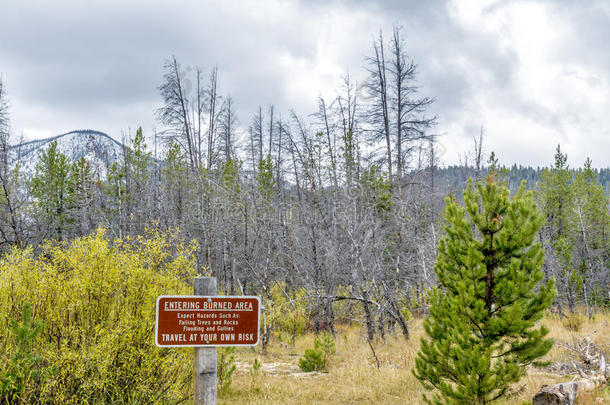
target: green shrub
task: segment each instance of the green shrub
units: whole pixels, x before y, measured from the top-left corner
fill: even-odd
[[[0,329],[7,330],[12,319],[18,319],[24,302],[35,303],[34,311],[43,324],[32,348],[54,372],[42,380],[37,388],[36,399],[44,403],[175,403],[192,393],[192,350],[175,348],[167,349],[157,347],[154,343],[155,305],[157,296],[164,294],[179,295],[192,293],[191,281],[196,272],[195,243],[184,243],[173,233],[163,234],[153,230],[145,236],[133,239],[111,240],[102,229],[89,236],[76,239],[70,243],[46,242],[38,255],[30,249],[10,251],[0,262]],[[0,349],[13,354],[18,350],[16,344],[4,334],[0,334]]]
[[[251,376],[254,377],[259,375],[262,365],[258,358],[255,358],[253,362],[252,367],[250,371]]]
[[[332,335],[325,331],[319,336],[314,339],[314,348],[317,350],[322,350],[327,356],[335,354],[335,344],[334,339]]]
[[[325,370],[326,367],[327,359],[325,352],[321,349],[317,349],[306,349],[303,357],[299,361],[299,367],[302,371],[306,372],[319,371]]]
[[[236,369],[235,360],[235,347],[228,346],[230,347],[222,347],[218,348],[217,365],[217,373],[218,379],[219,391],[226,392],[230,387],[232,383],[232,375]]]
[[[33,342],[40,333],[42,326],[42,321],[34,321],[30,304],[26,302],[23,306],[23,316],[22,321],[18,323],[14,319],[10,321],[10,329],[14,335],[16,345],[15,352],[3,369],[5,370],[0,376],[0,402],[11,404],[26,400],[28,396],[27,391],[30,385],[38,385],[43,375],[43,370],[40,365],[40,357],[33,353]]]
[[[314,349],[305,349],[304,356],[299,361],[299,366],[302,371],[306,372],[326,370],[328,359],[329,356],[335,353],[335,344],[333,336],[327,332],[323,332],[322,334],[314,339]]]

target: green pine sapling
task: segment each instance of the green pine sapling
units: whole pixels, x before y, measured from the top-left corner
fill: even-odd
[[[440,286],[430,292],[430,314],[423,324],[428,337],[422,338],[414,373],[431,396],[424,395],[425,402],[436,404],[485,404],[517,392],[514,386],[524,374],[526,366],[549,351],[554,341],[545,338],[549,330],[545,326],[535,326],[556,295],[553,279],[540,286],[543,276],[541,269],[544,258],[541,245],[534,240],[544,218],[535,206],[532,193],[527,191],[524,182],[511,201],[507,187],[496,183],[493,171],[484,184],[470,182],[464,193],[465,207],[460,206],[455,199],[448,197],[445,212],[446,232],[439,244],[435,268]]]

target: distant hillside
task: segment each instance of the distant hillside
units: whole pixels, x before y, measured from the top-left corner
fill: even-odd
[[[84,157],[92,166],[95,171],[101,175],[105,174],[112,163],[122,161],[125,147],[122,143],[117,141],[105,133],[94,130],[87,129],[85,130],[76,130],[52,137],[40,140],[36,140],[20,143],[11,147],[13,162],[19,161],[21,169],[27,174],[33,173],[35,166],[39,159],[41,152],[47,148],[51,142],[58,141],[58,149],[72,160],[78,160]]]

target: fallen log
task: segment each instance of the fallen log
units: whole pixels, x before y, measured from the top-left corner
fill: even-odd
[[[551,385],[543,385],[540,391],[533,397],[533,405],[572,405],[580,392],[592,391],[598,387],[602,386],[608,382],[610,378],[610,366],[606,366],[605,357],[601,355],[599,372],[593,376],[588,376],[574,364],[582,378],[581,380]]]
[[[543,385],[540,391],[533,397],[533,405],[573,405],[577,395],[581,392],[594,390],[597,387],[606,383],[606,380],[604,376],[598,376],[571,382],[563,383],[552,385]]]

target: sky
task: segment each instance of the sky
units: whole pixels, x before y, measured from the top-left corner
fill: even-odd
[[[552,165],[555,146],[560,143],[571,167],[580,167],[588,156],[596,167],[610,167],[610,0],[532,0],[528,1],[456,0],[407,1],[327,0],[190,1],[126,0],[82,1],[0,0],[0,70],[9,98],[13,137],[41,138],[83,128],[101,130],[118,139],[141,125],[149,137],[160,126],[153,112],[162,105],[159,94],[164,62],[174,54],[185,70],[197,65],[208,71],[218,65],[220,93],[233,96],[242,127],[248,124],[258,105],[273,104],[285,116],[291,108],[304,116],[315,112],[317,96],[333,97],[347,72],[360,83],[365,79],[364,60],[381,29],[389,39],[393,23],[402,26],[406,35],[407,52],[418,66],[420,95],[436,98],[429,112],[438,115],[437,132],[444,165],[456,164],[473,149],[473,139],[485,128],[484,152],[496,151],[501,164]]]

